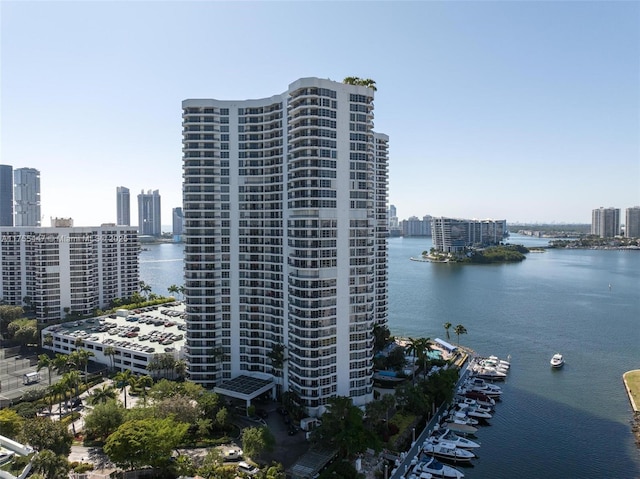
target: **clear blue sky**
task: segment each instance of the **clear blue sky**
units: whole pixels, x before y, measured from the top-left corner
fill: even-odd
[[[163,224],[171,224],[171,208],[181,205],[181,100],[188,98],[235,100],[266,97],[284,92],[290,83],[301,77],[315,76],[339,81],[350,75],[376,80],[375,129],[390,136],[389,203],[396,205],[400,219],[424,215],[505,219],[509,222],[557,222],[590,223],[592,208],[612,206],[623,209],[640,203],[640,3],[635,1],[360,2],[293,2],[1,1],[1,163],[41,170],[43,216],[48,226],[50,216],[73,217],[77,226],[116,221],[115,187],[128,186],[132,193],[132,223],[137,224],[137,194],[143,189],[161,190]]]

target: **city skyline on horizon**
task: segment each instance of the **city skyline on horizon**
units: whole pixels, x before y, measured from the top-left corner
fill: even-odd
[[[374,3],[363,9],[356,3],[328,3],[319,11],[312,3],[282,4],[267,2],[125,3],[4,2],[0,5],[3,55],[1,155],[3,163],[30,166],[41,171],[42,218],[71,217],[78,226],[116,222],[115,187],[124,184],[133,192],[152,187],[163,192],[162,216],[170,219],[172,208],[182,206],[181,124],[175,113],[186,98],[262,98],[298,78],[317,76],[337,80],[354,74],[377,81],[375,129],[390,135],[389,204],[395,204],[402,218],[424,215],[471,218],[503,218],[512,223],[589,223],[591,210],[602,205],[625,209],[640,204],[640,59],[640,4],[630,2],[598,3],[583,2],[493,3],[450,2]],[[309,39],[299,20],[312,14],[320,24],[332,25],[333,35],[320,41]],[[353,17],[369,25],[366,46],[343,48],[362,37],[351,28]],[[234,38],[222,51],[204,27],[215,17],[218,38]],[[267,39],[274,54],[258,57],[248,54],[260,39]],[[215,52],[216,64],[231,67],[230,75],[214,75],[217,67],[201,60],[209,52]],[[285,12],[289,21],[287,29],[274,27]],[[249,33],[237,38],[235,27],[241,21]],[[148,20],[143,25],[134,20],[142,15]]]

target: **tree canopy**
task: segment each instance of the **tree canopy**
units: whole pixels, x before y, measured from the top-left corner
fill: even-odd
[[[155,419],[132,420],[125,422],[113,433],[109,436],[104,446],[104,451],[112,461],[120,467],[132,469],[147,466],[158,468],[166,467],[169,463],[172,451],[180,444],[188,429],[188,424],[176,422],[171,418]]]

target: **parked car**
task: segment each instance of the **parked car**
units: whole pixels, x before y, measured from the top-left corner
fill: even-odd
[[[247,462],[242,461],[238,463],[238,471],[249,475],[253,475],[258,474],[259,470],[258,468],[247,463]]]

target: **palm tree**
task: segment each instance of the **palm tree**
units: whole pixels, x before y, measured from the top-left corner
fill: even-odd
[[[132,374],[130,370],[124,370],[119,372],[115,375],[114,380],[119,388],[124,395],[124,408],[127,409],[127,392],[126,388],[131,382]]]
[[[187,364],[185,360],[180,359],[175,361],[173,366],[173,370],[178,379],[183,380],[184,380],[188,370]]]
[[[53,360],[54,368],[57,372],[59,376],[69,371],[71,367],[71,363],[69,360],[69,356],[64,354],[56,353],[56,354]]]
[[[54,362],[47,354],[40,354],[38,357],[37,369],[38,373],[41,369],[47,368],[48,372],[48,382],[50,388],[52,384],[52,379],[51,375],[52,371],[55,367]]]
[[[116,354],[116,349],[112,346],[106,346],[104,349],[103,354],[108,357],[109,357],[112,371],[114,368],[114,357]]]
[[[104,403],[111,399],[115,399],[117,394],[115,389],[113,385],[107,384],[103,384],[101,388],[95,388],[92,392],[89,398],[89,402],[93,405]]]
[[[140,281],[140,291],[148,297],[151,292],[152,289],[150,285],[146,284],[144,281]]]
[[[62,418],[62,403],[63,399],[66,401],[67,388],[63,381],[61,380],[49,387],[51,393],[53,397],[57,397],[59,401],[59,414],[61,420]]]
[[[167,289],[170,294],[175,294],[179,293],[180,289],[177,285],[173,284],[167,288]]]
[[[52,359],[46,354],[42,354],[38,356],[37,370],[38,372],[42,369],[47,368],[48,372],[48,381],[49,389],[51,389],[52,383],[52,371],[54,368],[54,364]],[[49,394],[49,413],[51,414],[52,412],[53,398],[51,394]]]
[[[181,299],[184,299],[184,296],[186,289],[184,285],[183,285],[179,287],[179,292],[181,296]]]
[[[450,322],[446,322],[443,324],[444,330],[445,328],[447,340],[450,340],[450,336],[449,329],[450,329],[452,325]]]
[[[459,324],[454,327],[454,332],[457,336],[458,342],[458,346],[460,345],[459,338],[460,335],[463,334],[467,334],[467,330],[466,329],[463,325]]]
[[[90,357],[94,357],[96,355],[91,351],[83,349],[79,349],[73,352],[76,358],[76,362],[79,367],[84,367],[84,372],[85,384],[87,384],[88,378],[88,371],[87,371],[89,359]]]
[[[267,357],[271,360],[271,365],[274,371],[274,375],[278,378],[278,386],[280,386],[280,379],[284,365],[284,363],[287,359],[285,355],[285,345],[281,343],[277,343],[273,346],[272,350],[267,353]]]
[[[143,375],[145,376],[140,376],[136,378],[136,387],[140,389],[143,399],[143,405],[146,407],[147,388],[149,388],[153,385],[153,381],[152,377],[148,375]]]
[[[431,342],[430,338],[420,338],[416,340],[415,347],[419,365],[423,371],[423,375],[426,376],[429,356],[428,354],[431,349]]]

